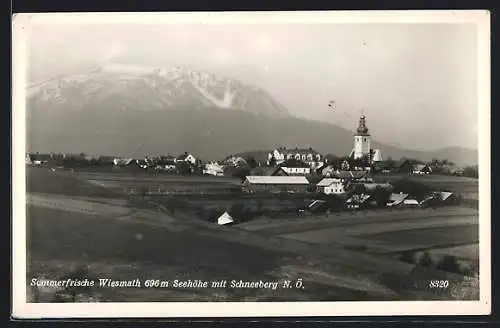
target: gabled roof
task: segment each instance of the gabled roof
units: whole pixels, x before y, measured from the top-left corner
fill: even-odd
[[[372,160],[375,162],[379,162],[383,160],[382,154],[380,150],[378,149],[374,149],[372,155]]]
[[[125,166],[130,164],[134,162],[134,159],[130,158],[115,158],[113,162],[114,162],[115,165],[120,166]]]
[[[408,194],[400,193],[394,193],[390,195],[389,200],[391,206],[400,204],[409,196]]]
[[[282,167],[286,167],[303,168],[307,168],[311,167],[307,164],[299,160],[294,159],[292,158],[293,159],[288,159],[283,162],[278,166]]]
[[[343,179],[358,179],[362,178],[366,176],[368,172],[366,171],[342,171],[338,170],[332,172],[332,176],[335,177]]]
[[[445,201],[446,200],[454,194],[450,192],[438,192],[439,195],[442,201]]]
[[[420,171],[426,168],[430,170],[431,170],[430,166],[425,164],[416,164],[413,166],[413,170],[418,171]]]
[[[284,154],[290,154],[288,153],[296,154],[298,153],[302,155],[303,154],[315,154],[313,155],[319,154],[319,152],[311,148],[312,149],[306,148],[293,148],[295,149],[282,148],[280,149],[278,148],[274,150],[276,150],[281,153]]]
[[[247,176],[245,180],[252,184],[286,184],[305,185],[310,184],[306,177],[302,176]]]
[[[326,187],[332,185],[332,184],[341,182],[341,180],[337,178],[324,178],[316,185],[319,187]]]
[[[184,154],[179,155],[176,159],[180,161],[183,161],[184,160],[191,155],[192,157],[192,155],[188,153],[184,153]]]
[[[228,224],[234,222],[234,221],[231,215],[230,215],[226,212],[225,212],[218,218],[217,223],[219,225],[223,225]]]

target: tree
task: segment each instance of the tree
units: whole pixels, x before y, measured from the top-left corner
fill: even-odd
[[[276,162],[277,162],[275,157],[274,155],[274,153],[269,161],[269,166],[272,167],[276,166]]]
[[[257,176],[265,176],[266,174],[265,170],[263,168],[259,167],[255,167],[251,172],[252,175]]]
[[[376,186],[376,187],[371,196],[373,200],[377,203],[377,207],[385,207],[390,198],[392,191],[388,188],[384,188],[380,186]]]
[[[464,170],[463,175],[466,177],[478,178],[478,167],[477,165],[475,166],[468,166],[464,168]]]
[[[419,200],[424,199],[427,194],[429,193],[430,189],[428,186],[420,182],[412,180],[407,178],[403,178],[398,180],[393,183],[394,192],[399,193],[404,193],[414,197]]]
[[[256,167],[257,167],[257,162],[254,157],[255,156],[249,155],[245,157],[245,159],[250,168],[252,169]]]
[[[437,268],[444,271],[461,274],[461,268],[456,257],[451,255],[445,255],[439,262],[437,265]]]
[[[417,260],[415,253],[410,251],[406,251],[402,253],[400,257],[400,260],[406,263],[412,264],[416,264]]]
[[[248,167],[238,167],[233,170],[232,175],[234,177],[241,178],[239,179],[244,180],[250,173],[250,168]]]
[[[421,258],[419,259],[418,264],[423,267],[429,267],[433,265],[433,261],[432,258],[428,252],[426,252],[428,251],[424,252]]]
[[[333,154],[327,154],[325,157],[325,161],[328,165],[332,165],[335,168],[339,168],[341,164],[341,159],[340,157]]]

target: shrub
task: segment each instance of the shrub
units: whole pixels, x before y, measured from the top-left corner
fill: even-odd
[[[423,253],[423,254],[420,258],[418,262],[419,265],[423,267],[429,267],[433,265],[434,264],[432,258],[428,252],[427,251]]]
[[[460,266],[456,257],[451,255],[446,255],[438,262],[437,267],[439,269],[445,271],[454,273],[458,273],[460,274],[462,270]]]
[[[410,251],[406,251],[402,253],[400,257],[400,260],[406,263],[415,264],[417,263],[417,258],[415,253]]]
[[[403,178],[394,182],[393,185],[394,189],[393,190],[396,194],[401,192],[407,194],[420,200],[424,199],[426,195],[430,192],[430,188],[426,185],[420,182],[412,180],[407,178]]]

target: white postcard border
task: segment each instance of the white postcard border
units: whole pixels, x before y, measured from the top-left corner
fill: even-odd
[[[182,13],[89,13],[16,14],[13,19],[13,57],[12,83],[13,89],[12,134],[12,178],[13,284],[12,293],[13,301],[12,316],[18,318],[88,318],[117,317],[122,318],[145,317],[231,317],[342,316],[445,315],[485,315],[491,312],[491,243],[490,146],[490,14],[487,10],[447,11],[355,11],[331,12],[326,11],[306,12],[238,12]],[[476,24],[478,29],[478,78],[479,184],[480,274],[480,301],[345,302],[218,302],[214,305],[210,302],[127,303],[26,303],[26,213],[25,136],[26,129],[25,110],[26,58],[28,51],[26,36],[29,25],[35,22],[41,24],[112,23],[142,24],[146,23],[178,24],[182,23],[211,24],[244,24],[267,23],[278,24],[301,23],[465,23]]]

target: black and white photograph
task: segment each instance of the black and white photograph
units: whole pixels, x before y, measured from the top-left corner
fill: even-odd
[[[13,19],[13,184],[13,285],[14,315],[21,317],[147,317],[307,316],[437,314],[488,314],[490,310],[490,44],[488,11],[304,12],[90,13],[17,14]]]

